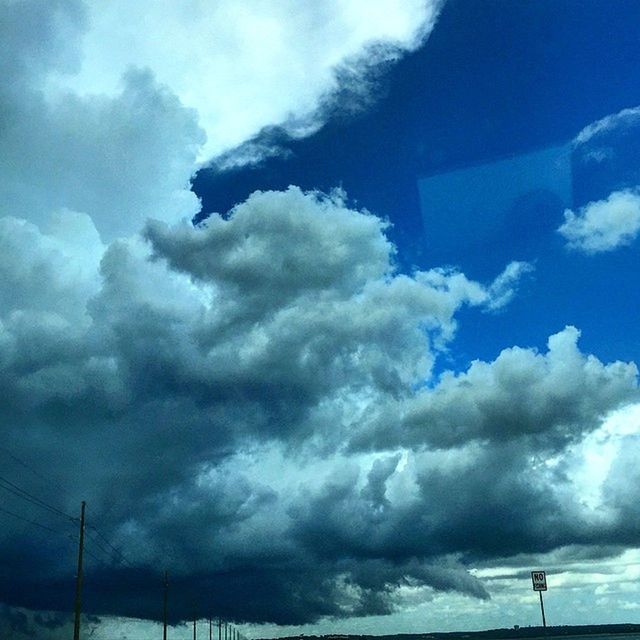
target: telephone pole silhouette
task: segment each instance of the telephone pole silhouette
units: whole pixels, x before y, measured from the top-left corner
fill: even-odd
[[[163,640],[167,640],[167,630],[168,608],[168,574],[165,570],[164,577],[163,604]]]
[[[82,500],[81,507],[79,543],[78,559],[76,581],[75,605],[74,626],[74,631],[73,640],[80,640],[80,626],[81,604],[81,598],[83,571],[84,532],[85,530],[85,512],[86,502]]]

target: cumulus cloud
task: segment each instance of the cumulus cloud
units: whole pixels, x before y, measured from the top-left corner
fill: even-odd
[[[239,591],[251,572],[256,598],[242,598],[248,605],[239,611],[231,588],[222,607],[251,620],[301,622],[323,615],[388,611],[405,573],[424,584],[483,595],[481,588],[463,577],[465,568],[441,569],[437,558],[407,558],[407,572],[393,571],[381,548],[379,571],[386,577],[371,587],[358,582],[360,556],[346,553],[337,566],[327,558],[314,583],[307,578],[318,551],[307,546],[291,525],[303,497],[293,484],[279,490],[263,480],[264,468],[250,476],[234,469],[235,452],[281,443],[299,466],[298,456],[336,452],[347,435],[380,418],[378,406],[393,420],[398,402],[429,376],[437,352],[455,335],[455,314],[463,305],[491,308],[505,286],[482,285],[455,271],[433,270],[404,276],[394,268],[394,249],[385,236],[386,223],[368,213],[349,209],[341,193],[327,196],[291,188],[285,192],[256,193],[225,216],[213,215],[200,227],[149,222],[144,235],[103,244],[88,215],[62,210],[41,228],[16,218],[4,218],[0,227],[0,298],[6,301],[1,313],[0,385],[7,400],[2,409],[3,431],[21,457],[43,467],[69,490],[56,494],[55,502],[71,512],[82,496],[107,524],[108,532],[131,552],[140,567],[167,566],[189,594],[222,571],[235,571]],[[385,484],[399,459],[376,463],[357,498],[372,512],[386,509]],[[65,608],[52,589],[25,584],[0,598],[33,607]],[[135,615],[134,608],[102,593],[94,602],[96,612]],[[66,558],[53,542],[35,556],[61,572]],[[139,615],[156,615],[133,595],[143,578],[134,573],[126,578]],[[293,563],[289,582],[276,589],[281,563]],[[111,584],[114,570],[97,567],[95,573],[97,584]],[[21,542],[10,527],[3,533],[10,548]],[[107,466],[84,463],[88,456],[110,461]],[[176,615],[188,615],[186,603],[176,605]],[[292,597],[310,603],[292,609]],[[203,530],[209,538],[216,545],[202,544]],[[296,477],[287,458],[280,462]],[[37,432],[36,442],[24,435]]]
[[[265,126],[284,124],[297,136],[317,129],[324,119],[318,108],[328,95],[346,87],[352,95],[358,85],[363,86],[369,70],[419,46],[433,27],[442,2],[438,0],[385,0],[346,2],[334,0],[317,5],[285,0],[265,4],[258,1],[239,4],[230,0],[212,4],[204,0],[134,4],[123,0],[108,4],[87,0],[83,55],[78,74],[56,74],[49,81],[49,91],[61,86],[83,95],[116,93],[121,76],[131,65],[147,68],[187,106],[197,111],[199,124],[208,134],[200,158],[208,159],[245,141]]]
[[[574,170],[577,183],[587,185],[586,194],[582,199],[583,205],[574,210],[567,209],[564,214],[564,222],[557,231],[565,238],[568,248],[590,255],[607,252],[632,243],[640,231],[640,202],[639,198],[640,170],[637,151],[640,134],[640,107],[631,107],[607,116],[586,126],[573,141]]]
[[[577,345],[579,333],[574,327],[567,327],[561,332],[550,337],[546,355],[531,349],[514,348],[506,349],[491,363],[474,361],[466,372],[456,375],[447,372],[433,389],[423,392],[409,404],[401,436],[407,443],[425,442],[437,447],[457,446],[472,440],[508,441],[523,435],[539,437],[544,442],[561,446],[598,426],[603,416],[621,404],[638,398],[638,370],[634,363],[617,362],[605,365],[593,356],[581,353]]]
[[[418,46],[434,25],[440,3],[411,0],[400,3],[332,3],[319,8],[286,1],[263,7],[261,2],[240,6],[236,3],[178,2],[145,4],[86,2],[78,0],[21,0],[0,6],[2,37],[0,104],[2,158],[0,164],[0,214],[23,216],[39,225],[61,207],[89,214],[105,242],[137,232],[148,217],[170,221],[192,218],[201,207],[188,182],[202,161],[240,145],[264,127],[287,124],[294,135],[308,135],[332,115],[321,106],[348,83],[338,71],[346,64],[353,70],[347,76],[355,87],[373,69]],[[235,162],[252,162],[257,154],[240,152]]]
[[[630,244],[634,241],[640,231],[640,194],[634,190],[625,190],[611,193],[607,199],[591,202],[576,213],[570,210],[565,210],[564,214],[565,222],[559,227],[558,231],[567,241],[568,248],[591,254],[610,251],[619,247]]]
[[[52,483],[30,478],[27,488],[73,513],[80,498],[88,499],[92,515],[135,566],[90,564],[88,608],[102,614],[155,617],[158,605],[148,590],[168,567],[176,593],[171,615],[177,620],[191,615],[195,594],[215,588],[219,614],[248,620],[298,624],[326,616],[385,614],[402,605],[403,588],[452,590],[487,599],[487,589],[467,572],[467,558],[526,551],[547,521],[514,530],[509,523],[521,504],[537,504],[542,515],[561,509],[582,521],[561,491],[550,494],[528,480],[537,470],[530,454],[552,453],[598,424],[599,416],[637,394],[636,370],[632,364],[605,364],[577,350],[578,331],[570,328],[551,338],[547,355],[524,349],[505,350],[493,363],[474,363],[466,374],[445,374],[434,388],[415,392],[431,379],[433,362],[455,334],[457,311],[464,305],[490,310],[503,303],[524,265],[511,266],[486,286],[450,269],[398,274],[383,220],[349,208],[342,193],[326,196],[291,188],[285,192],[257,192],[226,215],[214,215],[200,227],[149,222],[143,238],[122,239],[105,246],[88,216],[62,210],[42,229],[13,217],[2,220],[0,295],[3,299],[0,384],[3,391],[2,430],[17,456],[46,471]],[[0,592],[0,601],[39,609],[65,609],[72,585],[73,547],[64,536],[29,549],[34,561],[48,570]],[[535,544],[547,549],[577,541],[600,540],[597,532],[562,519]],[[17,558],[26,543],[17,524],[3,529],[3,543]],[[462,524],[470,512],[478,525]],[[547,476],[546,486],[562,484]],[[356,453],[365,447],[382,453]]]
[[[132,71],[125,76],[119,94],[110,99],[102,96],[82,99],[72,95],[47,101],[34,89],[8,96],[0,105],[6,124],[0,132],[0,142],[4,150],[0,164],[0,214],[25,216],[32,222],[44,224],[53,211],[65,208],[89,214],[104,240],[128,235],[138,230],[148,216],[169,220],[189,218],[199,211],[199,201],[190,190],[189,180],[193,172],[197,148],[204,138],[196,123],[195,115],[180,104],[176,97],[157,84],[148,72]],[[28,100],[29,109],[20,108]]]

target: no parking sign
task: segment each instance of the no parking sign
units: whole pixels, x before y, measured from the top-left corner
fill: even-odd
[[[533,588],[534,591],[547,591],[546,575],[545,571],[532,571],[531,573]]]

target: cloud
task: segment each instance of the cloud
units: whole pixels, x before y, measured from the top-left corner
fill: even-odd
[[[624,109],[617,113],[608,115],[588,125],[580,131],[574,140],[574,145],[578,146],[593,142],[617,130],[622,130],[635,126],[640,123],[640,107],[633,107]]]
[[[120,93],[112,98],[99,97],[79,98],[69,94],[55,101],[47,101],[34,89],[8,96],[0,106],[8,125],[2,128],[0,139],[4,152],[0,167],[1,214],[26,217],[37,224],[44,224],[52,212],[65,208],[88,214],[105,241],[138,231],[148,216],[169,220],[189,218],[199,211],[200,205],[189,184],[198,147],[204,138],[195,121],[195,115],[183,107],[175,97],[156,83],[148,72],[132,71],[125,75]]]
[[[467,372],[433,378],[434,364],[456,334],[458,312],[465,306],[488,312],[505,307],[531,265],[511,262],[491,283],[476,282],[454,268],[399,273],[384,220],[349,207],[345,193],[255,192],[231,211],[212,215],[196,229],[188,222],[200,206],[188,183],[199,162],[225,152],[227,161],[250,162],[274,149],[234,148],[270,125],[302,137],[327,119],[362,108],[373,97],[377,71],[424,41],[436,19],[440,2],[269,3],[168,2],[152,4],[25,0],[1,4],[2,56],[0,198],[0,430],[10,449],[0,449],[2,470],[32,494],[75,516],[80,500],[89,502],[84,607],[93,614],[158,618],[162,572],[169,569],[172,622],[192,617],[194,608],[230,619],[297,624],[332,616],[385,615],[404,605],[407,597],[445,591],[485,600],[490,591],[468,571],[472,562],[566,545],[625,544],[611,527],[634,509],[615,474],[601,473],[601,492],[616,507],[614,520],[598,519],[583,505],[563,447],[594,431],[605,412],[637,397],[636,367],[628,363],[605,364],[578,351],[573,328],[551,337],[547,354],[516,348],[505,350],[493,363],[473,363]],[[22,610],[68,611],[73,592],[77,523],[4,491],[1,542],[10,580],[0,581],[0,627],[8,633],[67,633],[65,617]],[[637,521],[631,517],[624,533],[631,540]]]
[[[3,3],[1,9],[4,41],[2,67],[6,81],[0,87],[0,117],[3,122],[0,137],[3,152],[0,164],[0,215],[23,217],[41,226],[61,208],[88,214],[104,240],[137,232],[148,216],[174,220],[192,216],[199,210],[199,202],[189,187],[197,152],[204,140],[204,134],[197,124],[196,114],[183,106],[175,95],[157,82],[149,71],[129,70],[124,73],[112,95],[78,95],[66,92],[50,96],[44,89],[50,73],[72,73],[80,67],[82,35],[87,27],[86,7],[75,0],[59,0],[48,3],[37,0]]]
[[[511,266],[486,286],[451,270],[436,269],[407,276],[394,268],[394,249],[385,236],[386,223],[368,213],[349,209],[342,194],[327,196],[291,188],[285,192],[257,192],[226,215],[213,215],[202,227],[149,222],[143,238],[122,239],[105,246],[88,216],[62,210],[42,229],[13,217],[2,220],[0,296],[3,300],[0,383],[3,393],[2,428],[16,455],[53,478],[45,487],[34,475],[25,487],[73,514],[80,499],[89,500],[90,516],[137,568],[122,567],[117,554],[103,566],[89,558],[87,608],[103,615],[157,616],[157,602],[148,591],[167,567],[172,577],[174,621],[190,616],[196,594],[216,590],[219,614],[244,620],[302,624],[320,617],[384,614],[402,606],[404,589],[453,590],[478,598],[488,598],[487,589],[467,572],[469,560],[573,544],[603,544],[613,539],[610,529],[596,528],[580,509],[571,507],[572,484],[535,460],[556,454],[598,426],[601,415],[637,396],[636,368],[631,364],[605,364],[577,350],[578,331],[570,328],[550,338],[548,354],[517,348],[506,350],[492,363],[474,362],[466,374],[446,374],[430,389],[433,361],[455,335],[457,311],[464,305],[490,310],[507,298],[524,266]],[[51,536],[45,544],[23,537],[19,521],[3,530],[3,543],[15,558],[26,556],[47,571],[0,592],[0,600],[37,609],[65,609],[72,586],[73,547],[64,536]],[[21,512],[17,498],[7,508]],[[526,508],[541,514],[532,522]]]
[[[366,587],[358,553],[314,567],[317,554],[294,529],[291,516],[306,499],[298,487],[310,462],[339,450],[347,435],[380,418],[378,407],[395,420],[397,403],[428,377],[437,354],[455,334],[455,313],[463,306],[492,307],[496,289],[502,299],[505,288],[477,283],[454,271],[435,270],[403,276],[393,267],[394,248],[384,234],[386,223],[368,213],[351,210],[340,193],[329,196],[291,188],[285,192],[256,193],[225,216],[213,215],[202,227],[148,223],[144,238],[121,239],[104,245],[88,215],[62,210],[41,228],[17,218],[3,218],[0,227],[0,299],[5,301],[0,318],[0,385],[6,401],[0,414],[3,432],[17,454],[56,479],[45,487],[33,476],[26,487],[72,513],[85,498],[111,538],[129,554],[139,569],[93,566],[91,610],[105,614],[156,616],[157,606],[135,594],[154,578],[151,567],[168,567],[185,596],[176,602],[174,616],[189,616],[187,597],[229,575],[228,597],[219,603],[227,616],[301,623],[322,616],[391,611],[395,592],[407,575],[425,585],[484,595],[480,586],[464,577],[464,566],[441,567],[441,559],[423,554],[400,570],[379,550],[379,582]],[[45,547],[29,546],[34,561],[52,571],[41,583],[26,581],[0,594],[6,602],[44,609],[66,608],[62,598],[71,579],[65,537],[54,537]],[[385,487],[399,460],[397,456],[375,463],[353,499],[374,514],[387,508]],[[3,532],[5,546],[17,552],[26,541],[10,526]],[[239,610],[235,596],[252,579],[252,587]],[[272,463],[258,464],[263,448],[275,447]],[[116,599],[108,589],[116,578],[127,582]],[[248,456],[251,473],[238,464],[238,456]],[[266,467],[278,472],[267,482]],[[50,493],[53,484],[69,488]]]
[[[433,27],[440,3],[409,0],[402,2],[349,3],[333,2],[320,8],[290,2],[270,3],[268,9],[258,2],[252,4],[192,2],[186,0],[140,5],[73,0],[5,2],[1,9],[3,46],[0,104],[2,158],[0,164],[0,214],[24,217],[39,225],[61,207],[90,215],[104,242],[136,233],[148,217],[172,222],[191,218],[200,211],[200,204],[189,183],[200,162],[241,145],[266,126],[282,125],[297,136],[309,135],[335,114],[324,107],[328,100],[347,105],[348,97],[376,68],[419,46]],[[254,161],[258,152],[240,153],[233,163]],[[373,84],[363,92],[374,94]],[[346,64],[349,74],[339,72]]]
[[[80,70],[75,75],[59,72],[50,77],[48,90],[69,89],[80,95],[101,94],[114,96],[123,73],[131,66],[148,68],[185,106],[197,110],[199,123],[206,132],[207,141],[200,154],[201,159],[208,159],[245,141],[266,126],[284,124],[296,135],[311,132],[323,123],[324,116],[319,108],[328,95],[347,88],[349,95],[368,93],[365,81],[369,70],[418,47],[433,28],[441,4],[440,0],[404,0],[398,3],[387,0],[344,2],[333,0],[320,6],[285,0],[265,5],[257,0],[239,5],[231,0],[213,4],[202,1],[161,2],[142,6],[123,1],[108,4],[87,0]]]
[[[640,194],[634,190],[625,190],[611,193],[607,199],[591,202],[579,210],[577,214],[570,210],[564,210],[565,223],[559,227],[558,232],[566,238],[568,248],[590,254],[611,251],[619,247],[631,244],[635,239],[640,231]]]
[[[568,248],[590,255],[610,251],[632,243],[640,232],[640,207],[639,202],[640,168],[637,151],[640,135],[640,107],[632,107],[608,115],[584,128],[573,141],[573,163],[576,181],[583,192],[581,199],[583,204],[576,210],[565,210],[563,223],[557,231],[565,238]]]
[[[520,281],[525,274],[530,273],[534,270],[534,266],[530,263],[519,261],[512,261],[496,279],[492,284],[488,292],[490,301],[487,307],[490,311],[495,311],[503,308],[511,302],[516,293]]]
[[[623,403],[638,397],[638,370],[634,363],[617,362],[605,365],[593,356],[581,353],[576,345],[580,333],[573,327],[567,327],[561,332],[549,337],[547,354],[541,354],[532,349],[506,348],[493,363],[474,361],[467,372],[458,375],[446,374],[435,388],[418,396],[410,408],[404,423],[410,434],[436,446],[455,446],[474,439],[504,441],[526,434],[539,435],[551,441],[575,438],[598,425],[602,416]]]
[[[571,441],[596,428],[603,416],[620,405],[638,398],[638,371],[635,364],[618,362],[605,365],[593,356],[581,353],[577,346],[579,332],[573,327],[567,327],[561,332],[550,337],[546,355],[535,350],[515,347],[503,350],[493,363],[474,361],[466,372],[459,374],[445,373],[433,388],[424,390],[406,403],[403,422],[394,426],[378,423],[368,435],[365,430],[356,436],[355,446],[428,445],[432,447],[456,447],[472,441],[508,442],[528,435],[542,447],[563,448]]]

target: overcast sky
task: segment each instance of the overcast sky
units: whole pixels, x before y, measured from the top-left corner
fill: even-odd
[[[547,620],[550,624],[640,622],[640,386],[640,295],[637,288],[640,241],[640,2],[598,0],[327,0],[322,2],[206,0],[0,0],[0,554],[0,634],[20,640],[69,638],[80,502],[88,501],[83,629],[99,640],[133,639],[160,632],[163,573],[168,571],[172,639],[191,637],[185,620],[223,617],[254,638],[302,633],[382,633],[477,629],[541,622],[529,571],[548,570]]]

